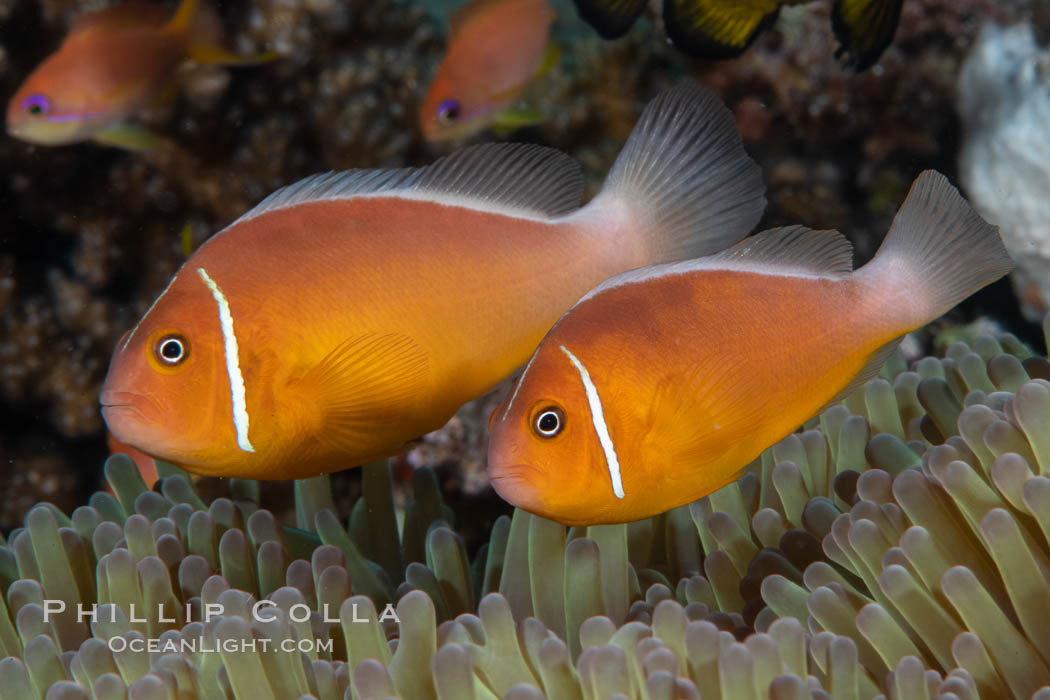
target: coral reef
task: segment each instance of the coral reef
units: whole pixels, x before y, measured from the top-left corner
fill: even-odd
[[[21,520],[29,501],[45,498],[69,508],[96,486],[94,465],[107,452],[96,400],[108,357],[118,338],[152,302],[185,257],[178,233],[188,222],[196,245],[275,188],[322,169],[423,163],[433,157],[416,134],[416,108],[442,51],[442,26],[419,5],[386,1],[268,0],[259,3],[223,2],[220,7],[230,44],[244,53],[272,47],[285,57],[268,65],[224,70],[185,68],[178,98],[145,119],[171,143],[155,155],[129,154],[88,144],[56,149],[37,148],[9,139],[0,140],[0,193],[7,221],[0,243],[0,462],[11,466],[0,475],[0,489],[11,493],[18,473],[20,495],[0,507],[0,527],[9,528]],[[618,42],[603,42],[577,20],[569,2],[561,5],[562,65],[537,87],[539,105],[550,115],[546,123],[513,136],[559,147],[581,160],[593,193],[647,99],[689,73],[717,89],[733,107],[750,149],[768,173],[770,206],[765,224],[799,223],[840,229],[852,236],[862,259],[873,251],[914,174],[925,166],[953,172],[958,131],[950,109],[955,99],[955,72],[982,19],[1047,21],[1047,9],[1035,0],[908,1],[896,40],[876,68],[859,77],[842,70],[833,59],[827,11],[819,3],[785,10],[783,19],[739,60],[708,64],[690,63],[641,25]],[[76,12],[101,6],[93,0],[0,1],[0,92],[7,94],[58,43]],[[431,436],[404,464],[466,463],[465,472],[450,480],[473,494],[484,490],[482,439],[486,414],[478,405],[467,408],[449,429]]]
[[[960,171],[964,185],[975,205],[986,219],[1000,226],[1004,240],[1018,264],[1012,279],[1027,316],[1039,319],[1050,307],[1050,207],[1045,195],[1050,187],[1050,149],[1045,138],[1045,126],[1050,120],[1050,51],[1037,46],[1032,26],[1024,23],[1007,28],[990,25],[985,27],[959,75],[958,110],[966,128],[966,137],[960,155]]]
[[[411,498],[400,515],[388,463],[365,466],[361,493],[344,524],[335,514],[329,476],[295,482],[295,527],[284,526],[265,508],[259,482],[224,480],[225,493],[206,502],[183,472],[160,463],[157,488],[149,491],[131,460],[117,454],[104,467],[112,493],[100,492],[68,517],[49,503],[36,506],[0,550],[0,698],[169,697],[568,698],[872,698],[1046,697],[1050,690],[1050,643],[1043,619],[1050,597],[1045,571],[1050,561],[1050,454],[1050,362],[1010,336],[961,332],[942,358],[892,356],[880,376],[768,451],[741,480],[689,506],[631,525],[567,528],[520,511],[496,521],[486,542],[471,559],[430,469],[415,470]],[[77,603],[96,611],[94,618],[78,619]]]
[[[401,164],[422,159],[414,128],[415,104],[430,65],[440,54],[440,39],[421,8],[391,1],[342,3],[304,0],[293,2],[221,3],[226,26],[241,31],[229,41],[244,52],[272,46],[284,57],[264,66],[221,70],[186,67],[179,98],[145,120],[170,142],[154,154],[130,154],[89,144],[53,149],[35,147],[7,138],[0,140],[4,176],[0,181],[6,223],[0,245],[0,460],[9,467],[0,478],[0,488],[11,493],[15,474],[43,469],[42,480],[63,479],[62,493],[37,490],[31,499],[47,498],[70,506],[96,486],[86,466],[106,455],[97,398],[110,354],[121,334],[135,323],[185,258],[178,231],[190,223],[195,246],[274,189],[318,170]],[[9,96],[23,76],[61,39],[73,15],[98,3],[12,1],[4,3],[0,39],[5,55],[0,91]],[[24,516],[25,503],[8,500],[0,511],[0,526],[9,529]],[[33,457],[47,451],[47,463]]]

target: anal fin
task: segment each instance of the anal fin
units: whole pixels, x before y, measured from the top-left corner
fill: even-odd
[[[110,126],[94,135],[93,140],[100,144],[138,151],[148,151],[155,150],[161,145],[162,140],[146,128],[140,125],[123,123]]]
[[[524,127],[536,125],[542,123],[545,119],[544,115],[540,112],[536,110],[527,108],[514,108],[505,110],[497,114],[490,126],[490,128],[498,133],[509,133]]]
[[[902,335],[892,340],[879,348],[872,353],[864,366],[847,386],[833,397],[818,413],[824,411],[830,405],[843,400],[865,383],[875,377],[885,362],[900,343],[904,336]]]

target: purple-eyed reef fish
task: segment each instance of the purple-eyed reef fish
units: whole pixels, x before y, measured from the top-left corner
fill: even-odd
[[[201,7],[201,0],[183,0],[172,17],[163,6],[136,1],[77,16],[61,46],[27,77],[8,104],[6,120],[8,135],[38,145],[56,146],[91,140],[102,144],[137,150],[157,147],[159,139],[132,119],[145,109],[173,93],[176,68],[187,58],[206,63],[233,64],[260,63],[277,57],[271,53],[247,56],[234,54],[222,47],[219,17],[210,7]]]
[[[196,249],[138,324],[116,347],[100,398],[106,423],[117,440],[199,473],[267,479],[299,478],[350,467],[401,451],[412,440],[443,425],[461,404],[482,394],[525,362],[548,329],[578,298],[601,281],[628,269],[714,253],[743,238],[759,220],[765,204],[759,168],[745,153],[730,113],[713,94],[689,83],[664,93],[648,105],[596,197],[580,209],[583,180],[578,164],[563,153],[536,145],[494,144],[470,147],[421,168],[346,171],[313,176],[276,192]]]
[[[428,141],[446,141],[460,139],[488,127],[508,131],[542,121],[542,114],[518,104],[520,97],[530,83],[550,69],[557,62],[559,51],[550,40],[550,28],[556,16],[545,0],[470,0],[451,14],[447,50],[423,101],[419,117],[421,130]]]
[[[811,417],[873,377],[904,334],[943,314],[972,293],[1007,274],[1013,266],[995,228],[981,219],[941,174],[927,170],[915,182],[874,259],[852,272],[852,248],[842,234],[794,226],[762,232],[715,256],[625,272],[605,282],[581,298],[545,337],[510,394],[490,419],[489,473],[496,491],[510,503],[538,515],[572,525],[628,522],[648,517],[701,498],[736,479],[744,467]]]
[[[624,35],[647,8],[654,7],[660,9],[662,24],[668,37],[677,48],[694,58],[718,60],[732,58],[744,52],[761,33],[774,25],[782,6],[807,3],[811,0],[654,0],[575,0],[579,14],[605,38],[612,39]],[[840,45],[835,56],[845,56],[845,63],[859,72],[873,65],[893,40],[898,25],[903,0],[835,0],[831,8],[832,29]]]

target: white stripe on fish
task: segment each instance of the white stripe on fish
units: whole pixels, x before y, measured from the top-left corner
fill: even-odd
[[[246,407],[245,386],[239,365],[238,346],[233,324],[233,319],[228,302],[222,291],[203,268],[198,268],[197,272],[209,288],[218,305],[220,325],[224,341],[225,356],[233,409],[233,419],[238,447],[245,452],[255,452],[251,443],[248,435],[250,422]]]
[[[586,393],[594,427],[604,452],[615,496],[620,499],[624,498],[624,493],[617,454],[606,423],[600,398],[587,370],[577,357],[562,344],[559,348],[565,353],[579,372]]]
[[[512,406],[523,384],[528,371],[539,352],[538,347],[526,365],[513,390],[504,413],[501,420],[505,421],[508,416]]]
[[[136,324],[121,347],[121,353],[125,350],[141,324],[142,320],[149,316],[150,313],[157,304],[165,295],[178,277],[178,271],[169,282],[161,293],[153,302],[146,312]]]

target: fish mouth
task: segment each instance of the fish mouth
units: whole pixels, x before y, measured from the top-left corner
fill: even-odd
[[[104,390],[100,395],[99,400],[104,420],[109,424],[116,418],[120,417],[124,420],[131,420],[139,422],[146,422],[150,419],[148,413],[150,408],[155,408],[147,397],[135,393],[109,390]]]
[[[140,395],[129,392],[125,392],[110,390],[105,390],[100,393],[99,402],[102,408],[133,407],[143,399]]]
[[[544,495],[549,483],[549,475],[544,471],[528,464],[517,464],[504,466],[490,471],[490,481],[494,489],[502,499],[515,506],[533,512],[542,511],[545,501]]]

